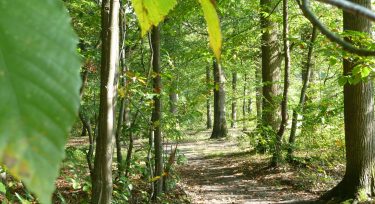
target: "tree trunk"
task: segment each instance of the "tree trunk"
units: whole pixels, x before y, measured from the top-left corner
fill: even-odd
[[[357,199],[361,198],[362,202],[364,196],[374,196],[374,149],[375,141],[373,135],[374,111],[373,84],[370,78],[368,81],[362,81],[355,85],[348,84],[344,85],[344,111],[345,133],[346,159],[346,171],[343,180],[335,187],[330,191],[325,194],[322,198],[326,200],[335,197],[346,199],[352,198]],[[363,32],[371,34],[371,24],[369,20],[354,14],[344,12],[344,31],[350,30]],[[355,66],[362,63],[359,58],[345,58],[343,61],[344,75],[349,75]],[[351,2],[355,3],[371,9],[371,0],[351,0]]]
[[[244,77],[243,94],[243,98],[242,113],[243,127],[243,131],[246,131],[247,129],[247,120],[246,116],[247,104],[246,100],[247,98],[247,75],[245,72]]]
[[[214,59],[213,61],[213,65],[214,87],[214,119],[213,130],[211,135],[211,139],[226,137],[228,132],[227,127],[226,121],[225,104],[225,97],[224,82],[225,80],[223,71],[220,64]]]
[[[211,107],[211,101],[210,103],[211,95],[211,73],[210,66],[207,66],[206,69],[206,81],[207,89],[208,93],[206,101],[206,115],[207,119],[206,121],[207,129],[211,129],[212,127]]]
[[[112,183],[112,162],[113,152],[114,130],[114,120],[115,100],[116,86],[117,86],[115,78],[118,65],[119,51],[119,18],[120,4],[119,0],[103,0],[102,5],[102,47],[101,70],[100,99],[99,122],[99,134],[97,140],[94,168],[94,177],[92,191],[92,204],[111,204],[113,186]]]
[[[272,166],[278,166],[278,165],[282,158],[281,153],[282,138],[284,134],[287,123],[288,117],[288,112],[287,108],[288,98],[289,85],[290,63],[291,65],[290,58],[290,53],[289,34],[288,11],[288,0],[283,0],[283,34],[284,56],[284,66],[285,64],[284,71],[285,71],[284,76],[284,84],[283,97],[281,105],[281,121],[279,129],[276,135],[275,149],[273,155],[271,163]]]
[[[304,67],[302,78],[302,82],[303,84],[300,95],[299,103],[296,109],[293,110],[292,122],[289,140],[288,151],[287,159],[290,160],[292,159],[293,155],[295,141],[297,128],[298,118],[299,113],[302,114],[303,112],[306,96],[306,92],[310,81],[312,62],[311,64],[312,59],[313,51],[314,44],[317,36],[317,30],[316,26],[313,26],[310,41],[308,45],[308,51],[307,60]]]
[[[153,79],[153,90],[156,95],[155,95],[153,99],[154,103],[152,114],[152,122],[154,134],[154,139],[155,167],[154,176],[161,176],[154,184],[154,193],[153,198],[155,201],[157,197],[161,195],[162,191],[163,178],[162,173],[163,175],[163,156],[162,158],[163,150],[161,130],[161,94],[162,85],[161,82],[161,77],[160,54],[160,30],[159,26],[152,28],[151,36],[152,56],[152,65],[153,71],[155,75]]]
[[[237,77],[237,72],[235,71],[233,72],[232,73],[232,103],[231,124],[231,128],[236,128],[237,112]]]
[[[255,71],[256,85],[255,89],[256,95],[256,106],[257,124],[257,128],[259,128],[262,124],[262,88],[262,77],[260,67],[257,67]]]
[[[267,15],[272,13],[274,8],[278,2],[274,0],[260,0],[261,13],[260,17],[262,33],[261,40],[262,64],[262,82],[263,87],[262,118],[262,127],[267,128],[269,127],[271,131],[262,131],[263,141],[258,144],[257,148],[259,152],[264,153],[268,148],[268,143],[271,137],[275,137],[274,136],[279,126],[279,111],[280,107],[279,103],[277,99],[279,95],[279,87],[277,83],[280,79],[280,66],[281,64],[279,46],[279,39],[277,38],[278,28],[277,23],[272,20],[272,17],[268,17]]]
[[[175,87],[176,89],[175,84],[174,84],[171,91],[169,95],[170,108],[170,112],[172,115],[176,115],[177,113],[177,108],[178,98],[178,94],[176,92]]]

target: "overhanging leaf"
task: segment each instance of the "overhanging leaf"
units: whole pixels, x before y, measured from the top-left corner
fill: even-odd
[[[203,10],[205,19],[207,23],[210,45],[214,53],[215,57],[219,60],[220,60],[222,43],[222,37],[219,18],[212,0],[199,0]]]
[[[51,196],[55,188],[54,182],[58,175],[59,165],[64,155],[64,147],[68,133],[75,119],[79,104],[79,90],[80,84],[79,69],[80,65],[76,49],[77,39],[70,25],[69,18],[62,2],[54,0],[1,0],[0,5],[0,148],[0,162],[16,177],[23,180],[26,185],[39,199],[41,203],[51,203]]]
[[[138,18],[139,23],[141,27],[142,32],[142,36],[143,36],[149,31],[152,26],[157,26],[165,17],[169,12],[171,10],[174,8],[177,2],[176,0],[132,0],[132,4]]]

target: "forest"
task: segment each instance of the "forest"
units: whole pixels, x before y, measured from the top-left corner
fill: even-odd
[[[129,203],[196,204],[269,203],[375,203],[375,171],[374,90],[372,78],[375,72],[375,43],[373,22],[375,18],[372,0],[105,0],[0,0],[0,200],[2,204],[51,204],[122,204]]]

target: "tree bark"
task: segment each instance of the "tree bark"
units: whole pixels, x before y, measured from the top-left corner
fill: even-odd
[[[225,102],[225,95],[224,82],[225,80],[223,71],[220,64],[214,59],[213,61],[213,65],[214,87],[214,119],[213,130],[211,135],[211,139],[226,137],[228,133],[227,125],[226,123]]]
[[[177,113],[177,108],[178,98],[178,94],[176,92],[176,86],[175,82],[173,82],[173,86],[171,92],[170,90],[169,99],[170,110],[169,110],[172,115],[176,115]]]
[[[262,63],[262,112],[262,123],[261,129],[262,140],[257,145],[257,150],[261,153],[265,153],[269,146],[268,144],[271,139],[276,133],[279,126],[280,117],[279,113],[280,105],[278,101],[279,91],[279,87],[277,83],[280,79],[280,70],[281,60],[279,48],[278,31],[278,24],[267,15],[277,10],[275,7],[278,2],[274,0],[260,0],[261,13],[260,18],[262,32],[261,41]]]
[[[262,124],[262,88],[262,77],[260,67],[257,67],[255,71],[256,83],[255,91],[256,93],[256,105],[257,123],[257,128],[259,128]]]
[[[299,103],[298,105],[293,111],[292,121],[288,148],[287,159],[291,161],[293,157],[293,154],[296,136],[297,127],[298,119],[298,115],[303,113],[304,106],[306,97],[306,92],[310,81],[311,73],[313,51],[314,45],[317,35],[317,30],[316,26],[313,26],[310,41],[308,45],[308,50],[307,59],[305,63],[304,69],[302,72],[302,82],[303,84],[300,95]]]
[[[114,131],[114,119],[116,84],[115,78],[118,65],[119,51],[119,18],[120,4],[119,0],[102,0],[102,45],[101,68],[100,100],[99,121],[99,134],[97,138],[97,142],[94,166],[94,176],[92,192],[92,204],[111,204],[113,186],[112,175],[112,161],[113,153]]]
[[[362,202],[364,196],[374,196],[374,149],[375,141],[373,135],[374,112],[373,83],[371,79],[367,81],[362,81],[355,85],[348,84],[344,85],[344,111],[345,133],[346,159],[346,171],[343,180],[335,187],[330,191],[325,194],[322,198],[326,200],[335,197],[343,199],[347,199],[351,198],[358,199],[362,196]],[[371,24],[369,20],[354,14],[344,12],[343,18],[344,20],[344,31],[352,30],[367,33],[371,35]],[[363,62],[358,58],[355,57],[351,58],[345,58],[343,61],[344,75],[349,75],[354,67]],[[367,8],[371,8],[371,0],[351,0],[351,2],[361,5]],[[350,41],[348,38],[344,40]]]
[[[284,56],[284,66],[285,64],[284,71],[284,84],[283,97],[281,105],[281,121],[279,129],[276,135],[275,149],[273,155],[271,163],[272,166],[278,166],[278,165],[282,158],[281,153],[282,138],[284,134],[287,123],[288,117],[288,111],[287,107],[288,101],[289,81],[290,67],[291,62],[290,59],[290,50],[289,37],[288,8],[288,0],[283,0],[283,34]]]
[[[232,73],[232,104],[231,121],[231,128],[236,128],[237,112],[237,77],[238,79],[237,72],[235,71],[233,72]]]
[[[206,117],[207,117],[206,121],[207,129],[211,129],[212,127],[211,107],[211,104],[210,99],[212,94],[211,93],[211,73],[210,66],[207,66],[206,69],[206,81],[207,89],[208,93],[206,101]]]
[[[160,176],[160,178],[154,182],[154,193],[153,198],[155,201],[157,197],[161,195],[162,191],[163,183],[163,156],[162,158],[163,150],[161,130],[161,110],[162,106],[161,101],[161,91],[162,87],[161,80],[161,75],[160,52],[160,30],[159,26],[152,28],[151,36],[152,56],[152,66],[154,74],[153,83],[153,91],[156,95],[153,97],[154,105],[152,112],[152,122],[154,134],[154,139],[155,167],[154,176]]]
[[[124,166],[122,154],[122,149],[121,145],[123,128],[126,127],[127,123],[126,119],[127,105],[129,105],[125,102],[127,101],[126,96],[122,96],[120,99],[120,107],[118,116],[117,121],[117,128],[115,134],[115,138],[117,158],[118,174],[119,177],[123,174],[124,170]],[[120,59],[121,72],[120,83],[121,87],[126,90],[127,83],[126,80],[126,74],[127,68],[125,63],[126,57],[125,41],[126,39],[126,18],[124,9],[122,9],[120,15],[120,42],[121,46]]]
[[[246,115],[247,105],[246,98],[247,100],[247,75],[245,72],[244,77],[243,94],[243,98],[242,113],[243,127],[243,131],[246,131],[247,129],[247,119]]]

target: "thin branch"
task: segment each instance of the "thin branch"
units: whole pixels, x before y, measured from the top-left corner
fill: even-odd
[[[363,56],[375,56],[375,51],[371,50],[358,48],[339,37],[327,29],[313,13],[309,8],[310,3],[309,0],[302,0],[302,4],[297,0],[297,2],[302,10],[306,18],[321,31],[321,33],[327,37],[327,38],[333,42],[338,44],[339,45],[345,50],[351,53],[358,54],[356,55]],[[330,0],[326,0],[324,1],[328,1]]]

